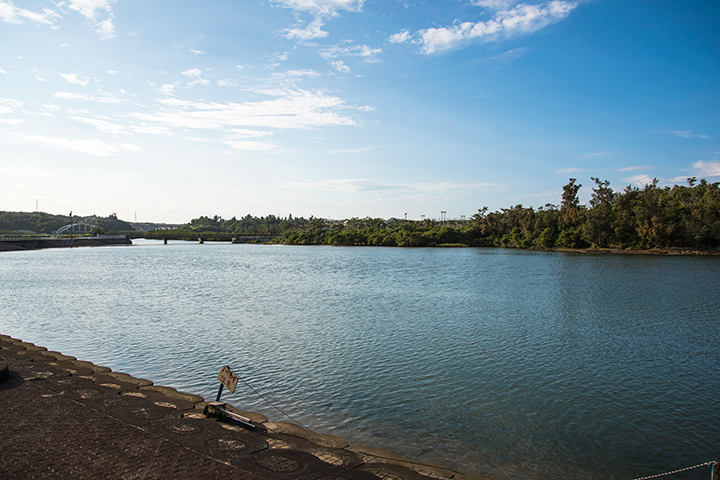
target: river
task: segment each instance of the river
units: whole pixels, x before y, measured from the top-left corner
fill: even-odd
[[[242,245],[138,240],[134,246],[3,252],[0,257],[0,332],[165,385],[215,399],[218,369],[227,364],[243,379],[234,394],[223,393],[223,399],[240,408],[260,412],[277,421],[295,421],[317,431],[337,434],[352,443],[385,448],[403,456],[436,462],[466,473],[480,472],[511,479],[630,479],[720,459],[720,258],[643,255],[597,255],[493,249],[424,249]],[[707,478],[709,472],[695,470],[672,479]]]

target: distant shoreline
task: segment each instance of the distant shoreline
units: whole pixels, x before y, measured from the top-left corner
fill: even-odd
[[[678,247],[651,249],[627,249],[604,247],[577,248],[525,249],[502,247],[474,247],[466,245],[453,244],[451,245],[439,245],[435,247],[385,247],[389,248],[502,248],[510,250],[519,250],[587,254],[632,255],[690,256],[720,256],[720,251],[709,251]],[[121,245],[132,245],[132,240],[124,236],[115,237],[89,237],[59,240],[55,239],[51,240],[5,241],[0,242],[0,252],[7,251],[23,251],[53,248],[66,248],[112,246]],[[213,240],[205,240],[210,244]],[[244,242],[231,242],[235,244]],[[382,247],[372,246],[378,249]]]

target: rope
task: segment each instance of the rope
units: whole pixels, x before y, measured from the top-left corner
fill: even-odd
[[[701,467],[715,465],[719,463],[715,461],[707,462],[693,466],[659,474],[643,477],[632,479],[635,480],[644,480],[662,477],[682,472],[687,471]]]
[[[238,376],[239,379],[249,388],[257,395],[282,414],[295,423],[309,431],[310,429],[295,419],[287,413],[274,404],[268,399],[258,391],[254,388],[246,381],[242,377]]]

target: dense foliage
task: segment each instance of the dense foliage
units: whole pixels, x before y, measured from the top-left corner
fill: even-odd
[[[248,216],[226,220],[218,216],[196,218],[179,230],[159,230],[143,234],[148,238],[227,240],[241,236],[257,236],[284,244],[309,245],[404,246],[412,247],[435,246],[478,246],[541,249],[595,247],[645,250],[674,248],[700,250],[720,250],[720,184],[689,178],[687,186],[658,187],[657,180],[641,188],[628,186],[622,192],[614,192],[608,181],[592,178],[594,184],[588,205],[580,205],[578,194],[582,186],[573,178],[564,187],[560,206],[548,204],[537,209],[517,205],[491,213],[485,206],[466,221],[411,221],[398,219],[352,218],[344,221],[315,218],[278,217],[273,215],[262,217]],[[0,212],[0,232],[5,234],[26,231],[49,233],[70,222],[70,217],[36,213]],[[107,231],[116,232],[130,231],[133,227],[112,215],[106,218],[88,217],[82,219]],[[82,220],[73,216],[73,221]]]
[[[287,230],[278,241],[282,243],[299,244],[410,246],[428,246],[459,245],[541,249],[601,247],[641,249],[689,248],[699,250],[714,250],[720,248],[720,184],[689,178],[687,186],[658,188],[656,180],[642,188],[628,186],[623,192],[613,192],[608,182],[593,178],[594,184],[589,205],[579,205],[578,194],[581,187],[574,178],[564,187],[561,206],[547,205],[536,210],[519,205],[489,213],[487,208],[480,209],[468,222],[409,221],[355,218],[342,222],[316,220],[299,229]]]
[[[293,219],[292,214],[287,218],[282,218],[271,215],[264,217],[255,217],[248,215],[240,219],[234,218],[227,220],[217,216],[211,217],[204,216],[194,219],[181,229],[173,230],[157,230],[146,233],[144,238],[168,238],[189,240],[201,237],[206,240],[216,240],[227,241],[239,236],[257,236],[272,237],[280,235],[286,231],[307,223],[305,219]]]
[[[0,234],[6,235],[27,234],[50,234],[64,226],[71,223],[71,219],[69,215],[55,215],[39,212],[8,212],[4,211],[0,213]],[[73,223],[84,222],[98,226],[98,232],[103,233],[124,233],[133,231],[133,227],[128,223],[118,219],[114,213],[106,217],[99,217],[95,215],[84,217],[73,215],[72,220]]]

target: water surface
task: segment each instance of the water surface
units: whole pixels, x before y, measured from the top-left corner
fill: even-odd
[[[135,246],[2,253],[0,260],[0,332],[214,400],[218,368],[226,364],[294,420],[316,430],[342,436],[351,443],[383,447],[404,456],[438,462],[464,472],[489,472],[506,479],[622,479],[663,472],[720,458],[720,353],[720,257],[614,256],[485,249],[418,249],[270,246],[137,241]],[[241,382],[235,394],[222,397],[242,409],[260,412],[277,421],[289,420]],[[710,473],[698,470],[671,478],[705,478]]]

